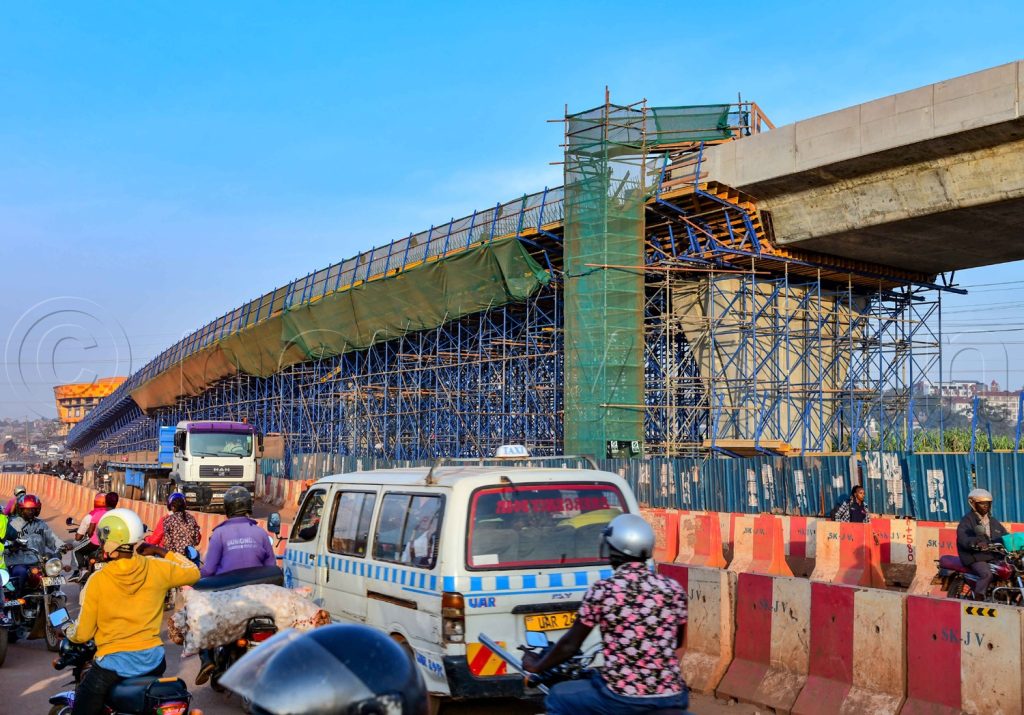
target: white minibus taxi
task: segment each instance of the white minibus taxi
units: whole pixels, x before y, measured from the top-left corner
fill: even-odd
[[[618,513],[640,511],[628,483],[616,474],[590,469],[474,465],[378,470],[325,477],[310,487],[300,508],[284,556],[285,586],[303,589],[337,621],[365,623],[383,630],[405,647],[418,664],[434,698],[522,697],[523,678],[507,670],[504,662],[478,642],[482,632],[512,650],[524,643],[526,630],[544,631],[555,641],[571,624],[587,587],[612,572],[601,550],[601,531]],[[593,644],[599,636],[595,629],[585,646]]]

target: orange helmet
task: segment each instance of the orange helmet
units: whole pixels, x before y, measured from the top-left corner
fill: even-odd
[[[94,508],[106,508],[106,493],[101,492],[96,495],[94,499]]]

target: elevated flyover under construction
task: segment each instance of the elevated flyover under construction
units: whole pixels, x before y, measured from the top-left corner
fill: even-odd
[[[1022,257],[1002,223],[977,219],[989,207],[1001,217],[1015,204],[1011,187],[1024,181],[1019,151],[1019,64],[1013,64],[777,129],[753,103],[666,107],[605,104],[565,116],[564,183],[373,248],[250,300],[165,350],[129,379],[70,433],[68,445],[94,457],[155,449],[158,427],[186,419],[247,419],[263,432],[281,434],[282,456],[315,453],[402,459],[487,455],[503,443],[523,443],[536,453],[571,452],[613,456],[830,452],[874,444],[911,447],[915,416],[910,386],[925,375],[941,375],[940,303],[956,268]],[[969,167],[1001,167],[988,190],[970,177]],[[933,219],[944,223],[937,237],[922,228]]]

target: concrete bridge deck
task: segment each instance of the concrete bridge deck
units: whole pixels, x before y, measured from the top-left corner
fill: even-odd
[[[1020,111],[1024,90],[1024,61],[1018,61],[857,105],[706,150],[707,177],[744,191],[769,213],[777,243],[847,258],[933,273],[1024,259],[1024,120]]]

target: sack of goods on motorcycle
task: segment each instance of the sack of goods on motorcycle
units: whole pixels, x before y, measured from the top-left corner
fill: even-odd
[[[290,628],[306,630],[331,623],[330,614],[302,596],[283,587],[261,584],[220,591],[187,590],[184,595],[184,605],[168,619],[169,638],[177,644],[183,645],[185,654],[193,654],[202,649],[211,648],[242,638],[251,618],[272,616],[279,630]]]

